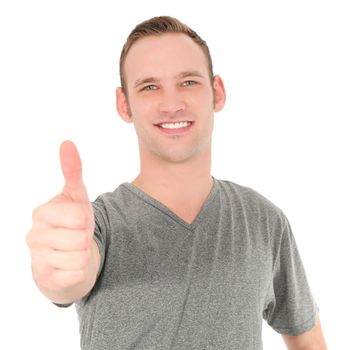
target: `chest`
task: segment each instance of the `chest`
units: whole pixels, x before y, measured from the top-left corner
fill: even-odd
[[[125,333],[130,334],[130,344],[136,339],[143,339],[143,344],[151,344],[172,343],[176,338],[180,343],[191,344],[191,348],[204,349],[207,343],[198,345],[198,341],[211,342],[210,348],[219,348],[224,337],[231,348],[247,348],[247,341],[258,341],[261,328],[262,314],[267,290],[271,280],[272,257],[265,236],[266,230],[245,223],[227,211],[203,213],[201,220],[197,220],[196,225],[188,225],[168,215],[141,216],[131,222],[118,220],[119,225],[115,225],[106,248],[106,257],[103,269],[82,318],[91,319],[96,328],[103,327],[103,339],[125,339]],[[242,334],[250,334],[249,339],[239,340]],[[104,320],[114,320],[113,325]],[[260,348],[254,343],[252,349]]]
[[[104,271],[105,278],[103,283],[109,285],[129,288],[135,285],[144,286],[143,291],[147,290],[146,286],[156,286],[165,294],[175,290],[190,291],[198,300],[202,294],[212,293],[218,297],[230,299],[234,293],[238,300],[251,298],[255,300],[262,297],[270,281],[272,266],[272,258],[270,248],[263,236],[265,233],[253,227],[247,227],[235,221],[225,219],[224,223],[218,216],[193,227],[186,227],[168,218],[161,220],[145,221],[141,220],[133,226],[121,226],[111,238],[108,248]]]

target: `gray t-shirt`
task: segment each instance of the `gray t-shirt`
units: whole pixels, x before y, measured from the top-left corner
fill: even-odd
[[[81,348],[85,350],[126,349],[215,349],[262,350],[262,323],[263,319],[280,334],[298,335],[311,329],[316,323],[317,307],[312,297],[288,220],[281,210],[254,190],[226,181],[214,179],[214,184],[210,193],[195,220],[189,225],[164,205],[129,183],[122,184],[114,192],[101,195],[93,204],[96,224],[94,237],[100,250],[101,265],[97,282],[90,293],[75,304],[80,324]]]

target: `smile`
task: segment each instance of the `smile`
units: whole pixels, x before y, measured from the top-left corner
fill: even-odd
[[[157,125],[160,127],[166,129],[178,129],[187,127],[191,125],[192,123],[193,122],[185,121],[181,121],[183,122],[167,123],[162,123]]]

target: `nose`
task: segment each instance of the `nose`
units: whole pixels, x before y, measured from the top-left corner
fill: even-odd
[[[164,89],[161,97],[161,101],[159,107],[160,112],[168,114],[175,114],[180,111],[184,110],[186,105],[183,99],[183,96],[175,89],[170,89],[166,91]]]

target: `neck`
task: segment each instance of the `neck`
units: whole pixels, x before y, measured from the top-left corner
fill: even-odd
[[[143,154],[140,150],[140,173],[132,182],[135,186],[162,202],[170,206],[180,205],[180,203],[186,203],[203,202],[212,188],[213,182],[211,175],[211,146],[207,150],[185,162],[177,163],[172,163],[150,154]]]

